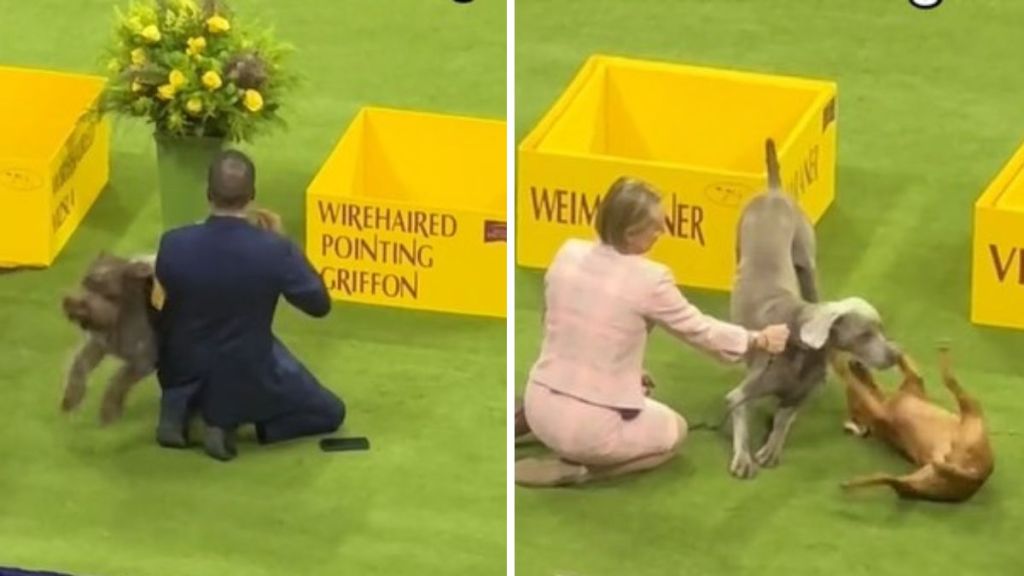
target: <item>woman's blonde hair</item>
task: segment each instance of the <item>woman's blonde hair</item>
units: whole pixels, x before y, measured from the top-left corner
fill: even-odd
[[[659,193],[650,185],[638,179],[626,177],[621,177],[615,181],[601,200],[595,218],[595,228],[601,241],[621,251],[625,248],[628,236],[639,228],[653,224],[652,215],[654,209],[661,201]]]

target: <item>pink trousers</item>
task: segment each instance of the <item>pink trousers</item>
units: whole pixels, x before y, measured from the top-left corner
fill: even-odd
[[[591,403],[557,392],[542,384],[530,382],[525,390],[524,404],[525,416],[531,430],[542,443],[565,460],[585,465],[610,466],[669,451],[685,438],[685,427],[681,431],[677,421],[682,418],[670,408],[654,400],[646,399],[644,408],[630,419],[626,419],[620,411]]]

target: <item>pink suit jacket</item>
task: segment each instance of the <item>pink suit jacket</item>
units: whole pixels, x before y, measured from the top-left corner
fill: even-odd
[[[641,384],[647,335],[655,325],[661,326],[677,338],[726,362],[740,361],[749,349],[750,333],[746,329],[705,315],[682,296],[668,267],[639,256],[623,254],[605,244],[569,239],[560,249],[545,276],[544,337],[540,354],[530,373],[531,381],[590,403],[621,409],[638,410],[643,408],[645,398]]]

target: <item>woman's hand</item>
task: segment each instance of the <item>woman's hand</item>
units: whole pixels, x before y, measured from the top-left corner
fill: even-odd
[[[784,351],[790,334],[788,326],[783,324],[769,326],[758,332],[753,332],[752,342],[755,347],[773,354],[778,354]]]

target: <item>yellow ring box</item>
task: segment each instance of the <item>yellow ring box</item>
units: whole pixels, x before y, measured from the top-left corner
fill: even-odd
[[[307,255],[323,276],[334,299],[367,304],[502,318],[506,317],[506,123],[502,121],[367,106],[358,113],[306,192],[306,237]]]
[[[735,230],[741,207],[766,184],[764,141],[771,136],[777,144],[785,186],[816,224],[834,199],[836,151],[835,83],[831,82],[597,55],[590,57],[557,101],[518,147],[516,206],[516,264],[530,268],[547,268],[559,246],[570,237],[593,238],[593,216],[600,197],[620,175],[646,180],[662,192],[669,231],[656,245],[650,257],[670,265],[680,285],[730,291],[735,267]]]
[[[0,66],[0,180],[0,267],[47,267],[51,264],[71,237],[107,183],[109,175],[109,124],[88,112],[96,104],[106,81],[102,77]]]
[[[1024,328],[1024,143],[1016,152],[974,204],[972,274],[971,319],[975,324],[1018,329]]]

